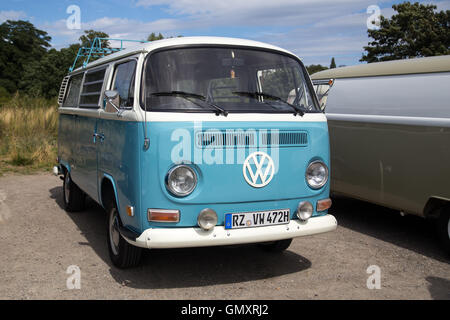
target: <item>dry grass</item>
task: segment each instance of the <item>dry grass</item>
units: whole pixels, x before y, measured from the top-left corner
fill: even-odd
[[[11,100],[5,103],[0,106],[0,174],[7,171],[24,172],[28,172],[44,168],[50,168],[55,162],[57,147],[57,139],[58,117],[56,100],[48,100],[41,98],[34,98],[16,94]]]

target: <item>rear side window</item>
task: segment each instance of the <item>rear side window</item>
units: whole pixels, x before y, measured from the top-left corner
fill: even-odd
[[[120,99],[119,103],[120,107],[132,107],[134,102],[135,75],[136,67],[136,60],[132,60],[127,62],[120,64],[116,66],[113,80],[113,85],[112,89],[118,91]]]
[[[80,88],[83,76],[83,74],[79,74],[70,78],[67,93],[64,102],[62,106],[65,107],[78,107],[78,100],[80,92]]]
[[[80,99],[80,107],[89,108],[98,108],[99,106],[100,97],[104,80],[106,68],[89,72],[86,73],[86,74]]]

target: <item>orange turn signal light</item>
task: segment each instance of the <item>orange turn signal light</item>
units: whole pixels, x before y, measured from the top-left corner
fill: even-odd
[[[126,209],[127,215],[131,217],[134,217],[134,207],[132,206],[127,206]]]
[[[329,197],[328,199],[324,199],[317,201],[316,207],[316,211],[319,212],[324,211],[330,208],[332,204],[332,201]]]
[[[180,214],[179,210],[159,209],[148,209],[148,221],[153,222],[170,222],[174,223],[179,222],[180,218]]]

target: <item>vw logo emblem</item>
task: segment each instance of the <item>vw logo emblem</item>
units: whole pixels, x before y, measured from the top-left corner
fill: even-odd
[[[268,154],[264,152],[259,151],[251,154],[245,159],[243,166],[243,175],[247,183],[252,186],[256,188],[260,188],[265,186],[271,181],[273,177],[275,172],[275,168],[274,163],[272,159]]]

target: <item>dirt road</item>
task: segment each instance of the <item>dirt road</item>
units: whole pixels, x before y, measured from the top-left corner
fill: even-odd
[[[263,252],[253,245],[240,246],[146,251],[142,264],[137,268],[123,271],[113,267],[109,261],[106,239],[105,214],[99,206],[90,201],[87,209],[80,213],[66,213],[62,208],[62,180],[49,174],[11,175],[0,177],[0,299],[244,299],[450,299],[450,260],[439,248],[432,226],[422,219],[411,216],[401,217],[394,211],[356,201],[337,199],[331,211],[337,218],[339,226],[335,232],[296,239],[286,253],[275,255]],[[66,280],[74,274],[67,274],[68,266],[77,266],[80,271],[80,289],[68,289]],[[367,281],[370,276],[376,276],[376,269],[380,271],[380,289],[368,289]]]

